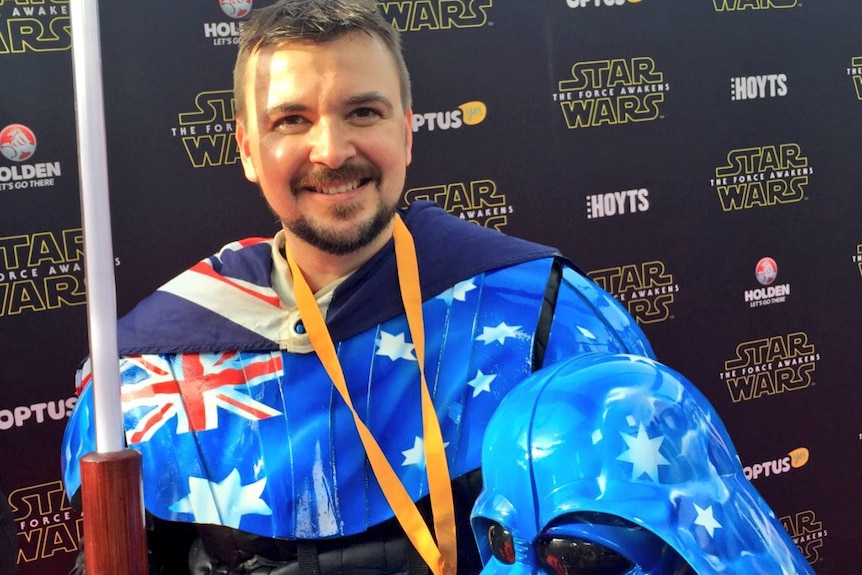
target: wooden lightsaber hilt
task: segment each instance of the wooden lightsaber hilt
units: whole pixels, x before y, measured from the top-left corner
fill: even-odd
[[[86,454],[80,461],[85,563],[87,575],[148,575],[146,534],[143,511],[140,453],[130,448],[118,452]]]

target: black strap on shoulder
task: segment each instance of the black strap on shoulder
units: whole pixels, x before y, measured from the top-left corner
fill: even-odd
[[[430,575],[430,570],[418,552],[413,545],[409,545],[407,557],[408,561],[407,566],[407,575]]]
[[[321,575],[320,567],[318,559],[318,550],[316,545],[313,541],[305,540],[297,541],[296,547],[297,553],[297,562],[299,570],[299,575]]]
[[[562,278],[562,263],[559,259],[555,258],[552,264],[535,333],[532,354],[532,372],[542,367],[552,325],[560,286]]]

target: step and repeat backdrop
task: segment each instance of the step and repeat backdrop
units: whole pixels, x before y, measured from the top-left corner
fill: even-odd
[[[862,546],[862,313],[862,41],[858,32],[862,3],[852,0],[392,0],[377,4],[402,33],[414,83],[415,147],[404,202],[431,198],[457,216],[500,231],[555,245],[626,307],[650,336],[659,358],[691,379],[716,406],[736,443],[746,474],[763,494],[819,575],[858,573]],[[75,402],[73,372],[88,350],[68,0],[0,0],[0,469],[0,489],[8,498],[18,533],[18,570],[25,575],[63,575],[73,563],[82,529],[81,516],[66,503],[59,479],[60,437]],[[273,234],[277,228],[257,189],[243,179],[235,143],[231,75],[238,33],[253,0],[103,2],[101,18],[113,237],[120,314],[177,272],[235,238]]]

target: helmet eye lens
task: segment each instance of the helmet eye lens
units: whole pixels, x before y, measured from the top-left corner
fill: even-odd
[[[634,568],[634,564],[623,556],[595,542],[572,537],[542,537],[538,541],[536,546],[539,562],[546,571],[554,575],[624,575]]]
[[[488,527],[488,538],[490,547],[492,554],[496,559],[505,564],[513,564],[515,561],[515,554],[512,534],[498,523],[494,522]]]

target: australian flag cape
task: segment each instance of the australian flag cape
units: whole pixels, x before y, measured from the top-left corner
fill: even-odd
[[[145,507],[164,520],[228,526],[265,537],[316,539],[356,534],[391,518],[393,514],[368,464],[351,416],[315,353],[290,353],[278,348],[286,314],[271,284],[271,240],[249,240],[231,244],[165,284],[120,321],[122,403],[127,444],[142,452]],[[416,243],[425,321],[425,373],[441,426],[452,478],[479,469],[483,428],[505,393],[534,369],[534,340],[543,340],[545,364],[585,352],[652,354],[643,333],[613,298],[560,259],[555,250],[460,221],[430,203],[416,203],[402,215]],[[326,318],[354,405],[414,500],[427,496],[418,364],[400,299],[393,249],[389,245],[336,289]],[[93,450],[93,403],[87,363],[78,371],[81,392],[63,441],[63,472],[67,492],[74,495],[80,487],[79,457]],[[560,269],[560,285],[547,332],[537,338],[552,269]]]
[[[230,350],[278,350],[276,325],[268,325],[266,321],[277,321],[277,317],[251,315],[248,307],[238,312],[218,306],[221,293],[244,287],[252,309],[266,316],[266,304],[277,309],[279,303],[271,287],[271,245],[268,240],[250,239],[227,246],[218,254],[198,264],[144,300],[119,321],[118,341],[121,354]],[[432,201],[417,201],[401,214],[414,239],[419,267],[423,301],[433,297],[457,283],[483,272],[527,261],[560,255],[553,248],[512,237],[490,229],[467,223],[450,215]],[[337,342],[403,313],[403,306],[398,294],[398,281],[394,250],[391,242],[336,289],[325,320],[333,340]],[[219,280],[225,284],[196,305],[189,298],[202,289],[211,289]],[[203,283],[206,276],[216,279]],[[229,305],[236,306],[237,302],[232,299]]]

